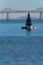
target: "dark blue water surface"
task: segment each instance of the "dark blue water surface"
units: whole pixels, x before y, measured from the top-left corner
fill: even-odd
[[[36,20],[32,21],[33,26],[36,26],[38,28],[30,31],[24,30],[26,29],[21,29],[22,26],[25,26],[25,20],[4,20],[6,21],[1,21],[0,24],[0,35],[3,35],[1,36],[6,35],[11,35],[16,36],[23,35],[21,36],[32,35],[40,35],[38,36],[43,35],[43,22],[39,20]],[[10,21],[11,21],[11,22],[10,23]]]
[[[36,20],[32,21],[33,26],[36,26],[38,28],[30,31],[29,31],[21,29],[22,26],[25,26],[25,21],[23,20],[1,20],[0,23],[0,65],[43,65],[43,20]]]

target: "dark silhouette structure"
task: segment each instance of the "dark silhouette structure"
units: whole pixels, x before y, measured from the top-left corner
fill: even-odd
[[[25,29],[28,31],[32,30],[31,29],[31,24],[32,26],[31,20],[29,12],[26,20],[26,25],[20,28]]]
[[[32,25],[31,20],[29,12],[26,20],[26,26],[30,27]]]

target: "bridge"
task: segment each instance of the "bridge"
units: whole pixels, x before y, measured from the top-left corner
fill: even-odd
[[[40,8],[34,10],[30,10],[26,11],[28,10],[22,11],[18,10],[18,11],[10,9],[11,8],[7,8],[0,11],[0,15],[2,12],[2,14],[6,13],[7,15],[7,19],[9,19],[9,13],[29,13],[27,12],[32,13],[39,13],[40,15],[39,14],[39,19],[42,19],[43,8],[40,7]]]

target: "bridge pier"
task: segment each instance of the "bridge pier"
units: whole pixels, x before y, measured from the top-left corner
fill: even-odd
[[[9,18],[9,12],[7,12],[7,21]]]
[[[42,17],[42,12],[40,12],[39,18],[41,21]]]

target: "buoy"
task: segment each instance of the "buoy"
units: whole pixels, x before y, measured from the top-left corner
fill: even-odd
[[[37,27],[35,26],[30,26],[30,29],[37,29]]]

